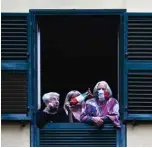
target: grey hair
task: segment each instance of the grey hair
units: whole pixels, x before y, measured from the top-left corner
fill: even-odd
[[[55,98],[59,100],[60,96],[58,93],[54,92],[51,92],[44,94],[42,98],[42,99],[44,103],[48,100],[52,98]]]
[[[80,95],[81,93],[80,92],[76,90],[71,90],[73,91],[68,92],[65,99],[63,107],[67,115],[68,115],[68,111],[65,106],[66,106],[67,102],[68,104],[69,102],[70,97]]]
[[[97,91],[98,85],[101,84],[105,84],[106,88],[107,92],[108,91],[110,98],[112,95],[112,91],[110,87],[106,81],[101,81],[97,83],[94,88],[93,93],[95,95]]]

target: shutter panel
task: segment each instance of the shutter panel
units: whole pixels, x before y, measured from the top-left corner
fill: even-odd
[[[103,129],[98,129],[93,126],[90,126],[86,124],[78,123],[74,123],[70,124],[66,123],[54,123],[52,124],[48,124],[45,128],[41,129],[40,128],[39,145],[41,147],[116,147],[117,145],[117,130],[110,124],[105,125]]]
[[[128,113],[131,114],[152,114],[152,70],[129,70],[128,73]]]
[[[128,17],[128,60],[135,61],[152,61],[152,16],[137,16],[131,15],[129,16]]]
[[[2,114],[7,114],[20,113],[27,114],[27,79],[27,71],[17,71],[11,70],[5,71],[2,70],[2,80],[1,82],[2,86],[2,90],[1,99],[2,97],[1,104],[2,108],[1,109]]]
[[[28,47],[27,41],[28,43],[27,25],[28,27],[27,20],[27,16],[10,16],[6,15],[8,16],[2,16],[1,19],[1,59],[4,60],[27,60],[28,51]]]
[[[152,14],[130,13],[128,15],[128,45],[126,57],[125,62],[125,78],[124,95],[126,102],[125,118],[129,120],[135,119],[136,120],[152,120]]]
[[[30,113],[29,109],[30,105],[29,96],[30,96],[31,86],[29,86],[30,80],[30,64],[29,66],[30,59],[28,56],[29,48],[28,39],[29,27],[28,18],[28,14],[6,13],[2,13],[1,22],[1,57],[2,61],[1,64],[2,70],[1,85],[2,89],[1,92],[2,120],[18,120],[22,119],[23,120],[30,119]]]

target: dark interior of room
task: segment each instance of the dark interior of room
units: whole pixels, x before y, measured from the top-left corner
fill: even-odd
[[[71,90],[77,90],[83,93],[90,87],[92,91],[97,82],[103,80],[107,81],[111,88],[113,92],[113,97],[117,98],[117,60],[118,42],[119,20],[119,16],[86,16],[81,15],[67,16],[59,15],[61,16],[49,15],[45,16],[38,16],[37,19],[38,25],[40,29],[41,35],[41,96],[45,93],[52,91],[58,92],[61,96],[61,101],[60,102],[62,106],[67,93]]]

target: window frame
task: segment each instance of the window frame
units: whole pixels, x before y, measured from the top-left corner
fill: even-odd
[[[32,46],[34,58],[34,71],[33,75],[34,79],[34,85],[33,94],[34,94],[33,98],[34,104],[33,104],[35,112],[38,108],[38,103],[36,98],[38,98],[37,85],[37,58],[37,43],[36,36],[37,38],[36,30],[37,26],[36,21],[35,19],[37,15],[67,15],[65,14],[72,15],[91,15],[89,14],[96,15],[120,15],[121,19],[121,25],[120,30],[121,28],[121,34],[122,38],[120,38],[120,42],[122,42],[121,46],[119,47],[120,49],[125,48],[126,44],[124,41],[124,40],[126,36],[124,35],[126,30],[126,22],[125,24],[126,18],[126,9],[75,9],[77,10],[71,9],[31,9],[30,12],[31,17],[32,31],[31,35],[32,39]],[[32,124],[31,129],[31,146],[39,146],[39,130],[36,126],[35,121],[35,116],[33,116],[33,120],[34,124]],[[122,126],[121,130],[118,130],[116,140],[117,138],[117,146],[126,146],[126,125],[122,124]],[[120,87],[119,94],[119,98],[122,98],[123,96],[121,89],[123,85],[123,82],[122,84],[120,80],[119,82],[119,89]],[[121,50],[120,54],[122,58],[118,59],[120,60],[119,63],[125,61],[123,60],[124,50]],[[121,99],[120,103],[121,105],[120,112],[123,113],[123,100]],[[124,64],[121,64],[119,65],[122,70],[120,73],[121,76],[123,72],[123,68]],[[123,76],[120,78],[123,79]],[[82,122],[80,125],[83,124]]]

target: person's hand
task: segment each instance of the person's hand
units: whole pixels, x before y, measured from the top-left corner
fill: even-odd
[[[45,110],[49,112],[52,107],[53,109],[53,103],[48,103],[45,108]]]
[[[71,111],[71,105],[68,103],[66,103],[65,106],[68,111]]]
[[[55,111],[59,108],[58,107],[55,102],[48,102],[50,103],[46,104],[46,106],[44,110],[47,112],[50,112]]]
[[[53,107],[53,103],[48,103],[45,108],[44,111],[44,112],[49,113]]]
[[[92,117],[92,120],[98,128],[99,127],[102,125],[103,125],[104,121],[100,118],[102,117]]]
[[[51,103],[48,103],[47,107],[53,108],[54,107],[54,103],[53,102],[49,102]]]
[[[48,110],[51,110],[55,108],[55,103],[51,102],[49,102],[46,107]]]
[[[103,124],[104,121],[100,118],[102,117],[92,117],[93,122],[95,123],[102,122]]]
[[[93,96],[92,92],[91,91],[89,87],[87,91],[88,98],[92,98]]]

